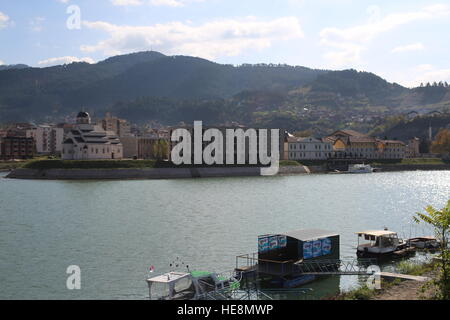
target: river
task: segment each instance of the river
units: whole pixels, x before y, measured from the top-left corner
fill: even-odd
[[[156,275],[170,270],[169,264],[177,258],[194,269],[221,271],[234,269],[236,255],[257,251],[257,235],[307,228],[318,228],[338,232],[341,237],[341,257],[355,257],[357,239],[354,233],[361,230],[387,227],[403,236],[431,234],[430,229],[412,223],[412,215],[429,204],[441,209],[450,197],[450,171],[415,171],[353,175],[337,175],[329,174],[264,177],[220,178],[173,180],[93,181],[49,181],[4,179],[5,174],[0,174],[0,299],[145,299],[148,295],[145,279],[148,267],[154,265]],[[328,294],[335,290],[346,290],[356,285],[356,277],[342,276],[315,284],[316,290]],[[66,268],[75,264],[81,268],[81,290],[68,290]]]

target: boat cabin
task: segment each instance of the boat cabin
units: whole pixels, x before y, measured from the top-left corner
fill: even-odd
[[[357,252],[358,256],[368,255],[373,254],[377,255],[380,254],[389,254],[395,252],[403,243],[403,241],[399,239],[397,233],[392,231],[386,230],[373,230],[369,231],[357,232],[358,238],[358,243]]]
[[[209,294],[228,292],[239,289],[239,280],[230,277],[228,278],[214,273],[199,271],[193,271],[188,273],[180,272],[170,272],[162,275],[147,279],[146,281],[149,288],[149,296],[150,300],[196,300],[203,299]]]
[[[146,280],[149,288],[149,294],[150,300],[188,300],[194,298],[195,294],[195,289],[193,284],[192,277],[190,273],[175,272],[170,272],[165,274],[154,277]]]

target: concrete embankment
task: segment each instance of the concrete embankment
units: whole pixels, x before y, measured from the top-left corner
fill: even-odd
[[[25,169],[21,168],[13,170],[6,178],[19,179],[63,180],[92,180],[115,179],[176,179],[189,178],[212,177],[254,176],[260,176],[260,168],[255,168],[244,167],[240,168],[163,168],[141,169],[47,169],[43,170],[35,169]]]
[[[9,173],[6,177],[16,179],[31,179],[54,180],[80,180],[127,179],[175,179],[190,178],[215,177],[260,176],[260,168],[252,167],[247,167],[231,168],[160,168],[138,169],[47,169],[43,170],[18,168]],[[376,167],[382,172],[407,171],[412,171],[421,170],[425,171],[438,170],[450,170],[450,164],[443,164],[441,165],[380,165]],[[300,166],[282,166],[279,170],[279,175],[285,175],[323,173],[327,172],[326,166]]]

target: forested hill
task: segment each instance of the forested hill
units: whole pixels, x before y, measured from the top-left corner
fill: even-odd
[[[143,96],[156,97],[168,97],[178,99],[225,99],[245,90],[286,90],[308,84],[326,71],[314,70],[302,67],[293,67],[282,65],[245,65],[237,67],[219,64],[198,58],[183,56],[168,56],[155,52],[143,52],[110,58],[97,64],[77,63],[46,68],[32,68],[0,71],[0,117],[11,120],[27,120],[23,117],[33,117],[37,118],[50,114],[63,114],[82,107],[91,110],[104,109],[120,101],[130,101]]]
[[[0,123],[24,121],[59,121],[65,116],[76,113],[81,108],[101,117],[108,110],[133,122],[143,123],[152,120],[165,124],[175,124],[182,121],[203,120],[212,124],[222,124],[228,122],[294,129],[310,129],[315,132],[325,132],[332,128],[353,126],[359,130],[369,130],[389,115],[406,113],[413,110],[424,113],[434,110],[443,110],[450,107],[450,89],[447,84],[441,83],[410,89],[391,83],[372,73],[349,70],[338,71],[320,70],[297,66],[263,64],[234,66],[215,63],[204,59],[186,56],[168,56],[152,51],[112,57],[95,64],[80,63],[44,68],[9,68],[0,71]]]
[[[0,65],[0,71],[6,70],[17,69],[22,69],[29,68],[29,66],[22,64],[18,64],[16,65]]]

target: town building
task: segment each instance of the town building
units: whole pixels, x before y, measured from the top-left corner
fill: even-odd
[[[131,126],[126,120],[117,118],[118,117],[112,117],[110,113],[106,113],[106,114],[105,118],[100,121],[101,125],[105,131],[111,131],[115,133],[120,137],[127,136],[131,134]]]
[[[377,140],[377,145],[378,159],[401,159],[405,158],[405,145],[406,144],[401,141],[395,140]]]
[[[121,137],[120,140],[123,146],[123,154],[124,158],[149,159],[166,159],[168,156],[168,150],[169,142],[166,140],[161,138],[157,135],[152,135],[150,136],[131,136]]]
[[[290,136],[288,139],[288,160],[325,160],[331,157],[333,150],[333,146],[331,142],[324,140],[311,137],[297,137]]]
[[[34,138],[26,138],[26,130],[32,127],[32,125],[27,123],[17,123],[10,125],[4,129],[0,130],[0,159],[6,160],[17,159],[26,159],[33,158],[36,152]]]
[[[26,130],[26,136],[34,138],[36,145],[36,152],[39,154],[50,154],[54,155],[57,154],[61,154],[62,150],[62,145],[64,137],[64,129],[59,127],[47,125],[41,125],[36,127]]]
[[[6,135],[0,138],[0,158],[4,160],[19,159],[26,159],[33,158],[35,153],[35,142],[33,138],[26,137],[22,136],[18,136],[10,134],[6,134]]]
[[[353,130],[339,130],[328,136],[324,140],[332,143],[334,152],[333,157],[344,158],[375,159],[401,159],[405,157],[405,145],[402,141],[392,140],[383,140],[360,133]]]
[[[64,160],[87,160],[110,159],[123,159],[123,147],[118,136],[114,132],[104,130],[101,125],[95,125],[91,124],[91,118],[87,112],[80,112],[77,117],[76,124],[66,135],[63,143],[62,158]]]
[[[405,148],[405,157],[408,158],[416,158],[420,156],[420,139],[418,138],[413,138],[408,141],[408,143]]]

